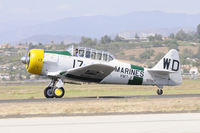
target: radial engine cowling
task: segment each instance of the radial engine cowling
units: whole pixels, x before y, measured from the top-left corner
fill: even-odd
[[[26,68],[29,73],[36,74],[40,75],[42,70],[43,65],[44,51],[43,49],[34,49],[30,50],[28,54],[29,60],[29,61],[26,66]]]

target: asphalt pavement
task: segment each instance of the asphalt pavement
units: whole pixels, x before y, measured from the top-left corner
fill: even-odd
[[[76,133],[200,133],[200,113],[176,113],[174,114],[153,114],[121,115],[117,115],[95,116],[90,116],[56,117],[50,117],[34,118],[30,118],[0,119],[0,131],[3,133],[36,133],[34,132],[41,133],[57,133],[61,132]]]

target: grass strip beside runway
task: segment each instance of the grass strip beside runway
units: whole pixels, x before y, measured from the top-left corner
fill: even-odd
[[[157,86],[144,86],[124,85],[114,85],[94,84],[85,84],[79,85],[65,84],[64,88],[66,92],[64,97],[74,97],[99,96],[118,96],[139,95],[156,95]],[[1,85],[0,88],[0,99],[29,99],[44,98],[43,92],[45,87],[47,86],[47,82],[45,85],[44,83],[39,85],[35,84],[28,84],[8,85]],[[164,87],[164,94],[200,94],[200,81],[198,80],[184,80],[182,85],[178,86],[176,86]]]
[[[106,100],[102,99],[78,101],[51,101],[43,102],[11,103],[0,103],[0,118],[13,116],[18,117],[30,116],[45,115],[58,115],[59,117],[59,114],[66,115],[78,115],[83,114],[81,115],[87,114],[85,115],[92,114],[90,115],[113,113],[111,114],[120,113],[144,113],[149,112],[147,113],[162,112],[164,113],[169,112],[200,112],[200,97],[194,97],[190,98],[161,98],[157,99],[143,98],[118,99],[110,99]]]

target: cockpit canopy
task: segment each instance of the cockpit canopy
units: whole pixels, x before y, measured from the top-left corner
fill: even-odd
[[[81,47],[76,47],[72,46],[68,48],[67,51],[71,53],[71,55],[75,56],[80,57],[88,58],[96,60],[108,61],[112,61],[114,58],[114,56],[107,52],[93,49],[89,48]]]

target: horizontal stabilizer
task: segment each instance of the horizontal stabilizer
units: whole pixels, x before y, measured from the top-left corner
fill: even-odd
[[[163,75],[170,74],[170,73],[174,73],[174,71],[162,70],[156,69],[158,70],[154,69],[150,69],[147,71],[151,72],[156,73]]]

